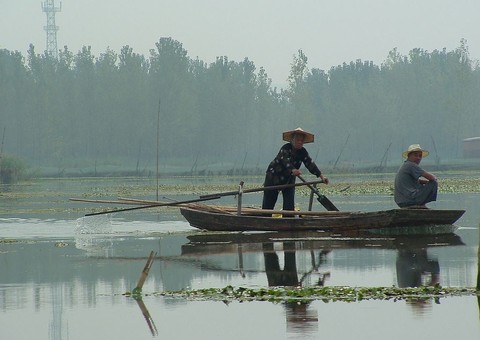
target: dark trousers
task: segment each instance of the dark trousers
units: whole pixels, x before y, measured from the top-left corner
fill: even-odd
[[[398,204],[401,208],[416,205],[424,205],[430,202],[436,201],[437,197],[438,185],[437,181],[430,181],[425,184],[416,192],[414,197],[413,197],[412,201]]]
[[[264,243],[263,247],[265,266],[266,273],[269,286],[298,286],[300,283],[298,277],[296,262],[295,244],[290,242],[283,243],[284,249],[284,268],[282,271],[280,268],[279,258],[274,249],[273,243]]]
[[[436,201],[437,197],[438,186],[438,182],[436,181],[429,181],[429,182],[423,185],[423,189],[416,198],[420,205],[423,205],[430,202]]]
[[[264,193],[262,205],[262,209],[274,209],[276,203],[279,195],[279,190],[265,190]],[[292,187],[288,188],[282,190],[283,204],[283,210],[294,211],[295,189],[296,188]]]

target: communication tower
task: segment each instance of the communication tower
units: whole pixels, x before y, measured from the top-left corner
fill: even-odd
[[[43,27],[47,34],[46,39],[46,53],[56,59],[58,58],[57,39],[57,32],[59,28],[55,22],[55,13],[61,11],[61,2],[59,7],[55,6],[54,0],[45,0],[42,4],[42,10],[46,13],[47,19],[47,25]]]

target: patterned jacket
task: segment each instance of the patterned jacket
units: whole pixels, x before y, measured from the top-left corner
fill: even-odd
[[[282,146],[274,160],[269,165],[266,171],[266,176],[264,185],[268,186],[275,185],[281,185],[295,182],[295,176],[290,175],[293,169],[299,169],[302,162],[309,171],[309,172],[319,177],[322,173],[313,161],[304,147],[294,152],[293,146],[290,142]]]

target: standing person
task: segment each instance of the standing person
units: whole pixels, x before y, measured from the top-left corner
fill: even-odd
[[[304,143],[310,143],[314,141],[314,135],[299,128],[294,130],[283,132],[283,140],[288,142],[281,147],[277,155],[267,168],[264,184],[265,187],[289,184],[294,184],[297,176],[303,174],[299,169],[302,163],[313,174],[320,178],[327,185],[329,182],[328,178],[324,177],[319,169],[310,157],[306,149],[303,147]],[[295,186],[282,189],[283,203],[283,210],[294,211],[294,204]],[[280,190],[265,190],[263,198],[262,209],[274,209],[278,196]]]
[[[402,155],[406,159],[398,171],[395,178],[394,199],[397,205],[402,208],[415,206],[419,208],[426,208],[425,204],[436,200],[437,196],[438,185],[436,176],[422,169],[419,165],[423,157],[428,156],[429,152],[421,148],[419,144],[411,144],[408,148]]]

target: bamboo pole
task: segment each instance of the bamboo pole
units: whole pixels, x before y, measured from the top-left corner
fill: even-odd
[[[480,224],[478,229],[479,231],[479,243],[477,251],[478,260],[477,263],[477,283],[476,287],[477,291],[480,291]],[[477,295],[479,306],[480,309],[480,295]]]
[[[4,126],[2,137],[2,141],[0,147],[0,183],[2,183],[2,165],[3,149],[5,134],[5,128]]]
[[[322,180],[315,180],[315,181],[287,184],[283,185],[269,186],[257,188],[247,189],[243,190],[243,193],[248,193],[265,191],[272,190],[281,190],[286,188],[293,187],[308,185],[312,185],[320,183],[324,183],[323,182]],[[238,190],[235,191],[223,192],[220,193],[210,194],[200,196],[200,198],[206,198],[212,196],[229,196],[236,195],[238,194]]]
[[[122,209],[111,210],[93,213],[85,214],[85,216],[92,216],[105,214],[112,213],[128,211],[143,209],[159,207],[168,206],[176,206],[184,204],[193,203],[203,201],[218,199],[221,197],[219,196],[211,196],[211,197],[196,199],[166,203],[161,203],[161,202],[149,205],[145,205],[133,207]]]
[[[161,98],[159,98],[158,108],[157,119],[157,141],[156,150],[156,197],[157,201],[159,197],[159,155],[160,135],[160,131],[159,133],[160,127],[160,114]]]
[[[136,287],[134,288],[132,293],[135,294],[141,294],[142,289],[145,281],[149,273],[149,271],[153,263],[154,257],[155,257],[157,253],[153,251],[151,251],[148,259],[141,274]]]
[[[70,198],[70,200],[75,201],[98,203],[127,204],[136,205],[142,205],[140,206],[122,209],[111,210],[87,214],[84,216],[91,216],[111,213],[135,210],[149,208],[168,206],[174,206],[210,200],[218,199],[223,196],[238,195],[240,191],[236,190],[236,191],[225,192],[213,194],[203,195],[196,199],[166,203],[158,201],[153,201],[121,198],[117,201],[101,200],[94,200],[78,198]],[[243,190],[242,193],[249,193],[270,190],[280,190],[285,188],[306,185],[312,185],[324,182],[321,180],[314,180],[316,181],[296,183],[282,185],[272,186],[256,188]]]
[[[130,198],[122,197],[118,197],[118,200],[101,200],[95,199],[73,198],[68,199],[74,201],[92,203],[112,204],[139,205],[170,205],[170,203],[163,202],[156,200],[149,200]],[[298,183],[286,185],[282,185],[267,187],[256,188],[243,190],[242,193],[248,193],[269,190],[278,190],[289,187],[294,186],[308,185],[311,184],[322,183],[321,179],[320,181],[314,181],[302,183]],[[240,191],[230,191],[232,192],[227,192],[215,194],[202,195],[198,201],[203,201],[205,200],[218,198],[221,196],[233,195],[237,195]],[[178,204],[179,200],[174,203]]]
[[[114,204],[135,205],[144,205],[147,203],[135,200],[101,200],[91,199],[75,198],[71,198],[68,200],[74,201],[91,203],[110,204]],[[155,201],[151,201],[151,202],[162,203],[162,202]],[[149,203],[152,204],[154,203]]]
[[[477,264],[477,282],[476,286],[477,294],[477,304],[480,312],[480,293],[479,295],[480,289],[480,225],[478,229],[479,231],[479,244],[477,250],[477,257],[478,255]]]
[[[243,188],[244,183],[242,180],[239,185],[239,188],[237,198],[237,215],[241,215],[242,208],[242,204]]]
[[[138,305],[146,321],[152,335],[153,336],[154,336],[158,335],[158,331],[152,317],[151,316],[148,310],[141,297],[134,297],[134,298]]]

